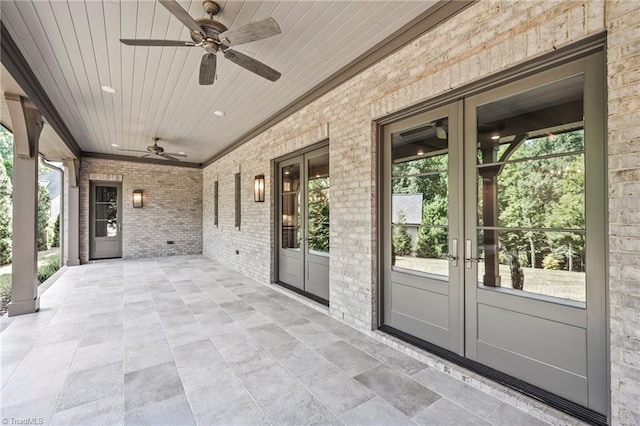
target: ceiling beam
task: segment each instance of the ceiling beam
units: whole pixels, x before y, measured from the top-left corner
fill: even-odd
[[[18,48],[1,19],[0,20],[0,54],[1,62],[27,96],[30,102],[32,102],[76,158],[80,158],[82,152],[69,129],[66,125],[25,59]]]
[[[173,166],[189,168],[202,168],[203,164],[190,162],[178,161],[164,160],[149,158],[134,157],[119,155],[100,153],[82,151],[82,158],[91,158],[109,160],[140,163],[168,166]]]
[[[460,12],[475,2],[474,0],[446,1],[442,0],[415,18],[385,39],[358,57],[305,94],[233,142],[204,163],[206,167],[296,112],[383,59],[405,46],[443,22]]]

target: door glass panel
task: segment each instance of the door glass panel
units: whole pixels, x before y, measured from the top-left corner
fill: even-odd
[[[113,187],[97,186],[95,188],[96,199],[95,204],[95,237],[115,237],[118,233],[118,217],[117,194],[117,188]]]
[[[402,130],[391,135],[392,153],[392,197],[391,201],[392,229],[392,265],[399,268],[443,276],[448,276],[448,262],[446,258],[447,253],[449,184],[448,179],[448,118],[441,118],[412,128]]]
[[[329,196],[330,192],[329,169],[329,153],[313,158],[308,161],[308,209],[307,216],[308,220],[307,225],[308,231],[308,250],[313,254],[329,254],[329,217],[330,201]]]
[[[287,249],[299,249],[301,240],[300,213],[300,196],[299,192],[300,186],[300,167],[298,163],[281,168],[281,180],[282,184],[281,191],[281,203],[282,215],[281,236],[282,248]]]
[[[478,215],[479,283],[487,286],[504,287],[571,300],[585,301],[585,252],[586,248],[585,227],[585,174],[583,104],[583,75],[578,75],[483,105],[478,108],[478,158],[477,171],[478,193]]]

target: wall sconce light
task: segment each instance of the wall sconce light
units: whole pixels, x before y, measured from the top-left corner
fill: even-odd
[[[255,176],[254,185],[254,202],[264,202],[265,200],[265,176],[263,175],[257,175],[259,176]]]
[[[143,207],[143,191],[141,190],[134,190],[133,193],[133,207],[135,208],[139,208]]]

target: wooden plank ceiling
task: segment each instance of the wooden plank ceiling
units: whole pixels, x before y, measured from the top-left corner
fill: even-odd
[[[282,34],[267,39],[238,46],[236,50],[263,62],[281,72],[283,76],[276,82],[270,82],[218,56],[217,80],[210,86],[198,86],[199,60],[204,51],[200,48],[150,47],[123,46],[119,38],[139,38],[189,40],[189,31],[160,4],[150,0],[104,1],[53,0],[47,1],[1,0],[0,9],[3,22],[83,151],[118,155],[127,154],[118,148],[144,150],[154,135],[162,138],[161,144],[167,151],[187,153],[189,162],[204,162],[323,81],[433,5],[435,1],[219,1],[222,11],[216,18],[230,29],[271,16],[280,24]],[[180,0],[180,5],[194,17],[204,17],[201,1]],[[112,86],[118,93],[109,94],[102,91],[101,86]],[[223,118],[212,114],[217,110],[225,112]]]

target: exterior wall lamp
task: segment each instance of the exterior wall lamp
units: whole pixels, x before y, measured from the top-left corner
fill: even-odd
[[[133,193],[133,208],[142,208],[143,206],[143,190],[134,190]]]
[[[254,202],[264,202],[265,200],[265,176],[263,175],[257,175],[259,176],[255,176],[254,183]]]

